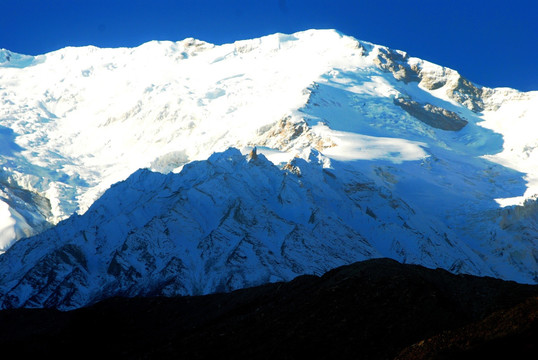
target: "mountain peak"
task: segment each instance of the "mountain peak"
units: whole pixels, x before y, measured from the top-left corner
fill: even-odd
[[[457,71],[417,59],[404,52],[361,41],[332,30],[309,30],[289,35],[275,34],[218,46],[190,38],[178,42],[152,41],[135,48],[102,49],[94,47],[64,49],[34,57],[2,51],[0,70],[0,127],[1,203],[2,250],[16,244],[1,257],[3,272],[0,276],[6,306],[78,306],[115,291],[129,295],[150,290],[164,294],[191,294],[226,290],[307,273],[318,273],[351,261],[382,256],[449,270],[530,282],[536,281],[538,266],[531,252],[536,246],[536,230],[524,219],[534,219],[534,201],[538,188],[536,124],[538,92],[483,88],[462,77]],[[44,269],[57,281],[46,285]],[[17,264],[27,256],[28,268]],[[33,234],[39,234],[20,243],[15,241]],[[78,288],[76,297],[65,284]],[[22,281],[15,274],[28,274]]]

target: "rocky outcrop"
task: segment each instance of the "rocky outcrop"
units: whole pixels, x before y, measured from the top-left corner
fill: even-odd
[[[460,131],[468,122],[460,117],[459,115],[454,112],[428,104],[420,104],[412,100],[399,97],[394,99],[394,104],[400,107],[412,116],[428,125],[438,129],[450,131]]]
[[[377,54],[373,61],[383,71],[392,73],[394,78],[405,83],[414,82],[419,82],[421,86],[429,90],[436,90],[445,86],[447,96],[453,100],[463,105],[472,111],[479,112],[485,110],[485,105],[483,99],[485,93],[492,89],[483,88],[475,85],[455,71],[451,69],[445,68],[435,65],[435,73],[422,68],[423,60],[411,61],[407,53],[399,50],[394,50],[384,47],[379,47]]]
[[[419,59],[414,58],[410,58],[406,52],[398,50],[394,50],[384,47],[379,47],[375,49],[376,53],[373,62],[384,72],[391,73],[396,80],[402,81],[406,84],[412,82],[418,82],[421,87],[431,91],[443,88],[446,95],[451,99],[464,106],[474,112],[481,112],[487,110],[494,111],[498,109],[500,105],[499,97],[505,101],[509,99],[515,100],[528,98],[528,95],[519,92],[513,89],[503,88],[493,89],[477,85],[464,77],[456,71],[448,68],[432,64]],[[426,62],[428,66],[423,66]]]
[[[391,72],[396,79],[402,81],[407,84],[414,81],[417,82],[421,80],[417,71],[409,66],[407,62],[408,58],[407,53],[399,50],[394,50],[384,47],[380,47],[376,56],[373,61],[378,67],[387,72]]]
[[[295,148],[301,149],[310,146],[321,152],[326,148],[332,147],[336,145],[330,138],[324,138],[314,133],[311,128],[304,119],[298,120],[294,120],[288,116],[281,119],[277,122],[269,126],[259,129],[258,133],[259,135],[254,144],[261,146],[265,146],[285,151]]]

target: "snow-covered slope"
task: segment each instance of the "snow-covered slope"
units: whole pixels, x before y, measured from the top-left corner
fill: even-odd
[[[375,257],[391,257],[401,261],[445,268],[452,271],[532,281],[537,268],[521,269],[518,264],[507,261],[499,265],[502,258],[495,249],[467,243],[460,238],[460,233],[441,221],[437,216],[408,203],[396,194],[391,182],[373,181],[380,168],[352,168],[344,161],[328,161],[314,149],[306,161],[297,157],[283,169],[276,167],[261,154],[242,155],[237,149],[230,149],[207,159],[186,164],[181,173],[165,175],[141,169],[124,181],[113,186],[81,216],[74,216],[37,236],[17,242],[0,259],[0,308],[23,307],[46,307],[75,308],[112,296],[200,294],[230,290],[280,280],[289,280],[301,274],[321,274],[337,266]],[[505,228],[517,223],[509,219],[513,214],[505,213]]]
[[[510,89],[490,89],[477,87],[460,77],[458,73],[380,46],[358,41],[331,30],[313,30],[290,35],[280,34],[218,46],[192,39],[175,42],[150,42],[132,49],[67,48],[35,57],[16,54],[2,49],[0,60],[0,156],[4,177],[17,186],[38,194],[50,201],[49,215],[42,216],[42,222],[54,223],[76,212],[83,213],[111,184],[124,179],[138,168],[149,167],[165,173],[189,161],[206,158],[214,151],[265,143],[294,155],[295,150],[310,146],[325,147],[333,144],[329,138],[324,143],[312,133],[300,143],[287,144],[289,134],[281,134],[279,144],[263,133],[283,120],[291,128],[306,120],[303,111],[306,104],[314,104],[311,93],[320,98],[329,96],[332,101],[309,107],[309,125],[330,122],[330,129],[364,134],[367,126],[369,135],[404,139],[395,142],[400,147],[411,137],[454,146],[453,140],[406,114],[429,103],[435,108],[420,111],[423,122],[440,108],[452,115],[481,126],[469,126],[465,135],[457,136],[460,150],[471,145],[472,155],[499,154],[490,159],[527,174],[530,183],[526,198],[536,193],[536,121],[536,92],[524,94]],[[20,227],[22,219],[30,221],[11,205],[10,212],[19,214],[2,218],[2,223],[13,223]],[[0,248],[5,248],[20,235],[2,241]],[[361,159],[372,157],[370,153],[354,154]],[[404,152],[402,156],[420,157],[420,152],[412,154]]]
[[[10,269],[0,273],[0,307],[77,307],[113,295],[151,295],[200,294],[230,290],[277,280],[288,280],[305,273],[321,274],[335,267],[368,258],[386,256],[435,267],[487,275],[498,275],[487,262],[457,238],[449,228],[430,215],[413,209],[384,185],[374,183],[362,173],[351,170],[342,161],[324,162],[314,149],[308,160],[296,159],[284,170],[277,168],[262,155],[243,156],[236,148],[212,155],[208,160],[187,164],[180,174],[165,175],[142,169],[110,189],[82,216],[75,216],[35,237],[17,242],[0,260],[0,269]]]
[[[100,297],[95,288],[117,289],[121,293],[200,293],[233,288],[310,272],[319,272],[344,263],[369,257],[384,256],[447,269],[531,282],[538,281],[538,220],[536,200],[538,180],[538,92],[523,93],[507,88],[489,89],[472,83],[451,70],[385,47],[353,39],[332,30],[311,30],[290,35],[279,34],[218,46],[192,39],[175,42],[151,42],[132,49],[68,48],[33,57],[0,50],[0,248],[5,250],[16,240],[47,228],[74,213],[81,214],[42,234],[23,241],[0,257],[0,283],[4,306],[80,306]],[[260,156],[255,166],[233,151],[214,156],[211,161],[185,165],[235,146],[245,155],[255,146],[277,167],[273,167]],[[110,185],[126,178],[141,167],[171,175],[138,172],[109,191],[84,214]],[[187,204],[174,197],[179,190],[189,193]],[[287,236],[296,237],[292,247],[281,250]],[[291,194],[278,187],[286,182]],[[212,230],[221,235],[206,240]],[[230,257],[237,245],[240,255]]]

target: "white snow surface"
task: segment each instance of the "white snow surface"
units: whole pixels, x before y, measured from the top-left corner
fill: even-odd
[[[344,196],[345,207],[324,220],[354,229],[346,234],[367,243],[343,261],[338,255],[315,258],[324,265],[306,265],[312,254],[295,257],[295,269],[283,267],[281,258],[251,280],[192,280],[192,288],[176,284],[179,293],[204,293],[219,289],[215,282],[231,282],[226,290],[272,279],[288,279],[297,274],[320,271],[349,261],[385,255],[403,261],[532,283],[538,282],[538,234],[536,198],[538,193],[538,91],[524,93],[508,88],[489,89],[470,83],[453,70],[411,57],[403,52],[357,40],[333,30],[310,30],[289,35],[279,34],[217,46],[192,38],[177,42],[153,41],[134,48],[101,49],[94,47],[67,48],[34,57],[0,50],[0,250],[4,251],[21,238],[37,233],[76,213],[82,215],[113,184],[126,179],[138,169],[145,167],[172,177],[183,175],[187,164],[233,147],[247,155],[254,147],[277,167],[261,177],[280,179],[285,172],[300,177],[295,181],[316,192],[323,188],[315,177],[302,174],[312,161],[333,176],[342,194],[321,197],[326,201]],[[159,192],[160,179],[157,187],[147,183],[128,185],[148,191],[148,199],[130,193],[110,195],[107,204],[97,208],[104,220],[116,214],[112,223],[93,216],[61,224],[62,232],[75,234],[104,226],[109,232],[102,246],[111,248],[105,260],[127,236],[160,215],[157,205],[144,205],[150,199],[163,197]],[[395,104],[396,99],[407,99],[423,105],[429,104],[468,122],[460,131],[448,131],[430,126]],[[289,200],[298,205],[278,213],[279,231],[290,232],[289,227],[322,205],[309,194]],[[49,247],[62,247],[68,242],[58,229],[23,242],[29,246],[34,241],[47,241]],[[0,286],[5,292],[21,270],[5,270],[16,252],[2,254],[4,278],[12,279]],[[45,300],[29,300],[30,287],[15,306],[44,306]],[[223,214],[191,204],[210,223]],[[207,230],[202,219],[190,219],[200,224],[188,234],[174,234],[179,240]],[[84,279],[103,287],[103,275],[94,269]],[[321,255],[322,237],[341,230],[328,224],[324,234],[314,236]],[[72,303],[78,307],[96,297],[88,293]],[[83,246],[88,268],[93,266],[89,252],[101,251]],[[352,215],[356,210],[368,216],[366,222]],[[36,244],[42,257],[48,248]],[[212,185],[229,190],[231,183]],[[248,234],[261,242],[266,236]],[[135,215],[119,215],[128,208]],[[76,229],[66,230],[70,223],[76,223]],[[194,251],[179,244],[182,252]],[[337,248],[343,253],[349,244]],[[291,165],[303,158],[301,166]],[[140,178],[131,176],[129,184]],[[199,181],[212,183],[211,177]],[[51,306],[63,306],[51,300]]]
[[[2,157],[3,165],[18,184],[47,196],[51,201],[53,217],[51,221],[56,222],[76,212],[83,213],[111,184],[124,179],[138,168],[150,167],[157,159],[162,159],[160,169],[166,171],[192,160],[207,158],[212,152],[224,150],[230,146],[242,147],[248,145],[261,127],[270,124],[302,107],[309,96],[305,91],[310,84],[335,66],[347,66],[346,62],[352,60],[353,66],[366,63],[362,57],[354,58],[353,47],[357,41],[332,31],[309,31],[292,35],[280,34],[218,46],[192,39],[177,42],[153,41],[135,48],[101,49],[95,47],[67,48],[33,58],[11,55],[11,61],[0,62],[0,126],[14,131],[14,136],[4,148],[17,146],[17,152]]]

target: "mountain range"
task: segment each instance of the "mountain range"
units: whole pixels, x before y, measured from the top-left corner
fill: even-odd
[[[410,56],[405,52],[357,40],[333,30],[310,30],[289,35],[279,34],[217,46],[191,38],[177,42],[150,42],[135,48],[101,49],[93,47],[67,48],[39,56],[27,56],[0,49],[0,248],[0,308],[33,307],[79,308],[112,296],[199,295],[291,279],[302,274],[320,275],[333,268],[364,259],[386,257],[433,268],[531,283],[538,283],[538,123],[538,91],[524,93],[510,88],[491,89],[473,83],[453,70]]]

